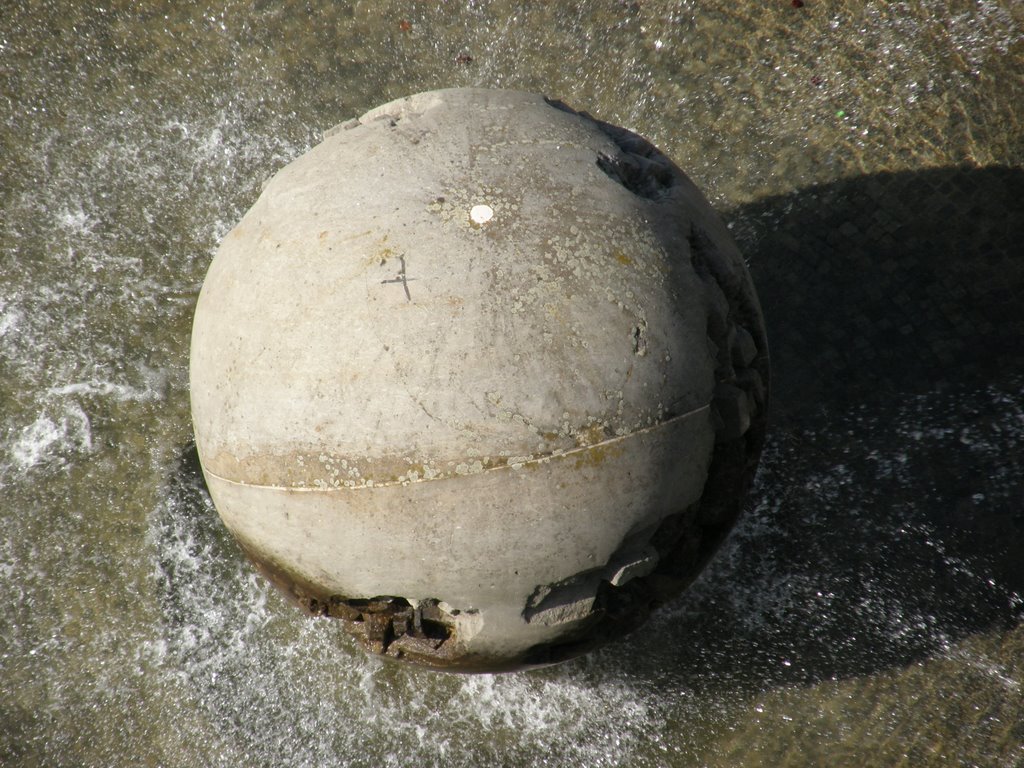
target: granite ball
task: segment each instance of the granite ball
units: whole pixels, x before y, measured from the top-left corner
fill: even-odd
[[[557,663],[640,627],[653,609],[676,596],[697,576],[735,522],[752,481],[766,432],[769,361],[762,314],[748,271],[732,237],[695,185],[646,139],[541,95],[506,90],[449,89],[400,98],[329,130],[320,143],[279,171],[217,250],[197,302],[191,345],[191,401],[196,443],[208,488],[221,518],[253,562],[307,612],[336,620],[372,653],[444,670],[494,672]]]

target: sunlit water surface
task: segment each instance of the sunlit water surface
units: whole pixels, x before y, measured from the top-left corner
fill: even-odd
[[[1017,553],[1024,549],[1024,371],[998,369],[957,377],[965,354],[928,338],[949,375],[898,378],[885,397],[857,396],[866,374],[841,356],[852,335],[826,350],[827,326],[796,332],[796,295],[851,253],[830,241],[831,222],[869,218],[843,236],[895,253],[888,275],[900,275],[901,230],[885,224],[876,203],[892,173],[933,188],[956,219],[988,185],[984,169],[1002,167],[1003,204],[1021,187],[1024,10],[1019,2],[726,2],[458,3],[398,2],[231,2],[212,9],[175,2],[82,4],[21,0],[0,12],[0,680],[0,764],[33,766],[744,765],[1024,765],[1024,638]],[[255,575],[209,505],[190,450],[187,363],[192,308],[216,244],[255,199],[264,179],[318,141],[322,130],[387,100],[426,89],[462,85],[535,89],[648,136],[691,174],[730,223],[764,284],[769,330],[777,329],[777,366],[776,422],[745,517],[701,581],[631,638],[561,667],[509,676],[453,677],[382,664],[358,651],[329,620],[307,620]],[[780,269],[765,242],[842,180],[848,215],[820,219],[821,262],[796,273]],[[910,304],[933,295],[910,287],[891,291],[900,319],[874,311],[858,337],[874,351],[923,331]],[[970,349],[1022,320],[1010,307],[997,323],[953,304],[950,329]],[[858,308],[819,306],[841,330]],[[962,194],[923,172],[944,170],[970,187]],[[1016,279],[986,250],[973,263]],[[968,289],[936,282],[942,295],[974,296]],[[991,226],[997,244],[1022,231]]]

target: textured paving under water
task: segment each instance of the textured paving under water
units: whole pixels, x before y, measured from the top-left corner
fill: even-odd
[[[418,3],[228,3],[221,9],[162,2],[110,6],[24,1],[0,16],[0,558],[0,590],[10,598],[0,622],[0,763],[16,765],[623,765],[1019,765],[1024,759],[1024,638],[1020,555],[1024,501],[1024,369],[1022,357],[1022,15],[1018,2],[780,2]],[[187,338],[195,294],[217,240],[253,201],[264,178],[319,139],[320,131],[389,98],[452,84],[533,89],[648,136],[705,188],[743,246],[765,307],[775,369],[773,429],[746,516],[701,581],[638,634],[572,664],[527,675],[476,678],[424,677],[367,661],[324,623],[305,620],[255,576],[209,506],[188,450]]]

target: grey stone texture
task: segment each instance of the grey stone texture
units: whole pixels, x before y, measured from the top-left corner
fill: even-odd
[[[768,354],[760,308],[740,252],[699,191],[676,166],[641,137],[533,93],[453,88],[392,102],[326,132],[323,142],[279,172],[221,246],[209,270],[196,310],[191,353],[192,405],[198,451],[210,491],[223,521],[256,563],[308,611],[337,617],[372,652],[446,669],[493,672],[557,662],[631,630],[697,575],[735,519],[762,449],[768,394]]]

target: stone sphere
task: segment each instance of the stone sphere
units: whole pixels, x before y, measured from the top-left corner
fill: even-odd
[[[761,454],[768,394],[768,356],[761,311],[745,265],[731,237],[694,184],[647,140],[540,95],[502,90],[451,89],[396,100],[326,132],[323,141],[276,174],[215,255],[196,307],[191,352],[191,394],[196,443],[211,496],[223,521],[258,567],[313,615],[334,617],[372,652],[452,671],[501,671],[559,662],[630,631],[695,578],[736,519]]]

